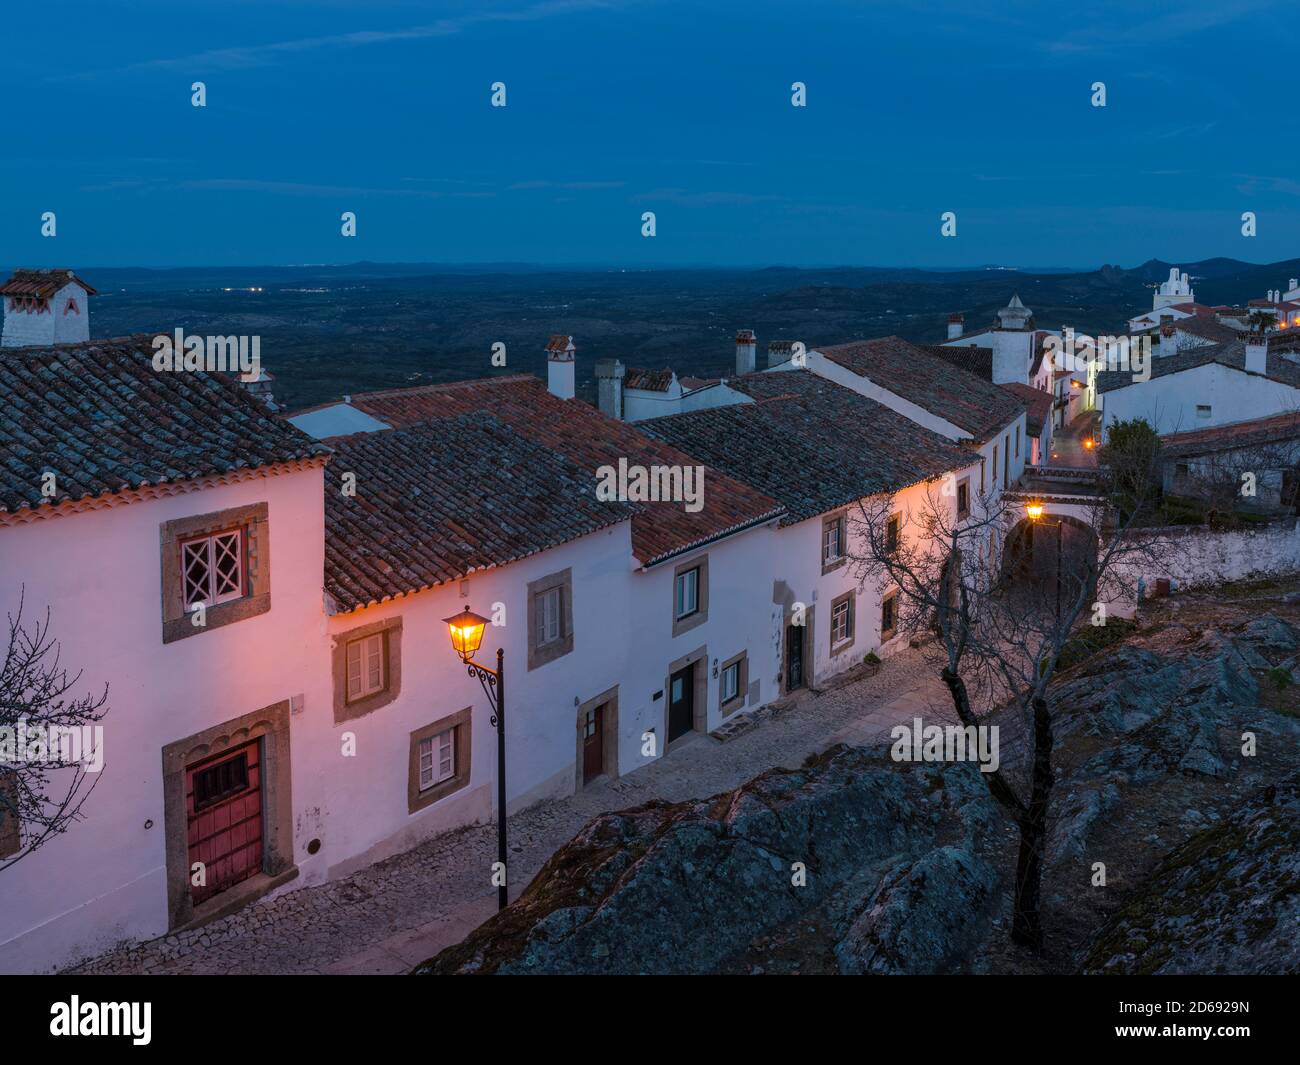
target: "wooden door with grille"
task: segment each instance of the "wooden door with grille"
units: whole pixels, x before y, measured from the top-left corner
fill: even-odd
[[[216,894],[262,871],[263,842],[261,741],[257,740],[187,769],[186,784],[189,865],[193,903],[197,906]],[[194,865],[198,861],[204,865],[203,883],[195,884]]]

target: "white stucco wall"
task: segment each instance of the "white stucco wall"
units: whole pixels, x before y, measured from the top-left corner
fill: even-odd
[[[1142,417],[1162,435],[1201,429],[1300,410],[1300,390],[1259,375],[1246,373],[1216,364],[1209,364],[1105,392],[1100,394],[1103,434],[1110,425],[1118,421]],[[1197,405],[1207,405],[1211,407],[1210,417],[1197,417]]]
[[[50,300],[47,311],[33,311],[9,310],[11,300],[4,298],[4,319],[3,332],[0,336],[0,346],[42,346],[83,341],[89,338],[89,306],[87,293],[78,283],[70,282],[62,287]],[[69,300],[75,300],[76,312],[69,312]]]
[[[1294,574],[1300,570],[1300,529],[1293,520],[1235,530],[1213,530],[1202,527],[1173,527],[1159,530],[1159,536],[1168,537],[1172,546],[1159,561],[1140,565],[1117,565],[1116,570],[1125,569],[1127,583],[1134,577],[1142,578],[1147,596],[1154,594],[1156,579],[1169,577],[1173,590],[1208,586],[1228,581],[1265,578]]]
[[[21,972],[64,963],[108,949],[125,938],[149,938],[167,931],[162,748],[204,729],[301,694],[304,712],[291,719],[295,761],[303,725],[328,713],[328,668],[321,589],[323,566],[322,472],[312,469],[0,528],[0,605],[12,612],[25,592],[24,619],[35,620],[51,607],[51,635],[59,641],[63,665],[82,674],[78,693],[109,687],[108,712],[102,721],[105,763],[101,778],[83,808],[83,820],[0,874],[0,972]],[[165,521],[261,502],[268,503],[272,608],[266,613],[168,644],[162,643],[160,525]],[[296,812],[320,805],[321,780],[293,768],[293,799]]]

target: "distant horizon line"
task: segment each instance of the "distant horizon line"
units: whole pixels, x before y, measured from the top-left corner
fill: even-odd
[[[924,273],[1002,272],[1028,274],[1048,274],[1094,273],[1106,266],[1118,266],[1123,270],[1134,270],[1153,263],[1174,266],[1184,263],[1194,265],[1216,261],[1234,263],[1249,268],[1264,268],[1297,261],[1300,257],[1269,262],[1253,262],[1222,256],[1213,256],[1203,259],[1162,259],[1153,257],[1131,267],[1109,262],[1091,266],[982,264],[967,265],[924,266],[872,263],[831,263],[808,265],[773,263],[762,265],[743,265],[714,263],[635,265],[613,262],[541,262],[526,260],[444,261],[406,260],[359,260],[339,262],[197,264],[166,266],[119,264],[70,265],[62,260],[55,266],[23,264],[0,267],[8,272],[17,269],[71,269],[83,271],[136,271],[148,273],[177,273],[187,271],[271,270],[337,270],[385,268],[458,271],[611,272],[635,273],[724,271],[742,273],[773,271],[807,272],[841,270],[912,270]]]

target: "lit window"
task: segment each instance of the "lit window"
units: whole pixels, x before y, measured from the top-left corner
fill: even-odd
[[[726,703],[737,697],[739,691],[740,675],[740,663],[736,662],[724,669],[722,676],[722,702]]]
[[[191,608],[198,604],[208,606],[240,598],[244,595],[244,536],[242,528],[209,535],[181,542],[181,566],[185,608]]]
[[[697,612],[698,608],[699,578],[699,567],[694,567],[677,575],[675,585],[675,618],[680,620]]]
[[[419,790],[424,791],[455,776],[455,763],[454,746],[455,728],[451,728],[419,741]]]
[[[366,697],[386,688],[385,649],[385,634],[382,632],[347,643],[347,700],[352,701]]]

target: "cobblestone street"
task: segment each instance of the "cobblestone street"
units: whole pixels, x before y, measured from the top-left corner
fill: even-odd
[[[341,879],[264,900],[193,931],[128,947],[92,960],[72,971],[90,973],[401,973],[460,939],[494,912],[496,892],[487,879],[496,848],[495,825],[485,824],[448,833]],[[819,693],[805,691],[789,709],[760,711],[758,723],[726,742],[700,735],[681,741],[666,757],[623,778],[594,785],[577,796],[536,806],[510,817],[512,897],[530,881],[547,858],[593,816],[658,798],[674,801],[702,797],[735,787],[771,766],[797,767],[808,756],[837,742],[864,745],[884,740],[893,725],[922,715],[927,721],[955,719],[943,688],[916,649],[888,658],[878,673]]]

